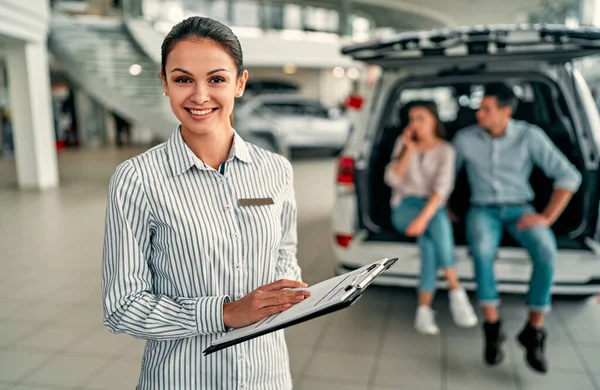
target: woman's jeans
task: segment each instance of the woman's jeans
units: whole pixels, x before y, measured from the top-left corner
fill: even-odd
[[[483,306],[496,306],[499,300],[494,273],[494,260],[505,229],[522,246],[527,250],[531,258],[533,269],[531,275],[527,300],[530,310],[536,312],[544,312],[548,310],[551,299],[551,290],[553,279],[554,263],[557,252],[556,239],[551,229],[546,226],[537,226],[524,230],[519,230],[516,225],[523,214],[536,212],[531,205],[507,205],[505,206],[472,206],[467,215],[466,224],[468,245],[474,262],[478,298]]]
[[[438,268],[448,268],[453,266],[454,262],[454,245],[453,228],[444,208],[442,206],[431,219],[424,233],[417,240],[421,254],[421,273],[420,286],[419,290],[422,292],[433,292],[435,289],[436,278]],[[428,198],[406,197],[392,212],[391,220],[395,229],[404,235],[406,229],[409,225],[420,213],[428,201]]]

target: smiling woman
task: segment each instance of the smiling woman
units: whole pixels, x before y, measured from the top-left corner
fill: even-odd
[[[161,75],[164,91],[180,124],[167,142],[120,164],[110,182],[106,218],[102,281],[105,324],[112,333],[125,333],[148,340],[143,359],[138,389],[288,389],[292,387],[288,354],[282,330],[206,356],[201,353],[212,341],[230,329],[250,325],[304,300],[311,293],[294,291],[289,288],[304,287],[297,262],[296,206],[291,165],[285,158],[245,142],[233,129],[230,119],[236,97],[242,95],[249,74],[243,67],[242,51],[238,40],[228,27],[208,18],[192,17],[176,25],[163,41]],[[269,204],[247,201],[266,198]]]
[[[221,127],[230,127],[235,97],[241,97],[249,74],[243,67],[242,50],[238,40],[228,27],[208,18],[190,18],[174,27],[163,42],[161,57],[161,76],[164,92],[169,98],[173,112],[180,122],[182,137],[198,157],[214,168],[223,161],[224,155],[214,155],[217,149],[208,147],[205,137],[209,137],[219,145],[231,140],[227,131],[219,131]],[[228,148],[221,148],[221,153],[229,153]]]

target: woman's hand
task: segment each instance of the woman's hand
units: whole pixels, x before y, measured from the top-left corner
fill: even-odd
[[[269,316],[286,310],[294,304],[301,302],[310,295],[309,291],[288,290],[291,288],[302,288],[307,287],[307,284],[297,281],[283,279],[260,287],[244,297],[236,301],[225,303],[223,307],[223,317],[224,325],[228,328],[239,328],[253,324]]]
[[[416,145],[414,138],[415,133],[412,127],[408,126],[403,130],[402,137],[404,146],[409,150],[413,149]]]
[[[409,237],[417,237],[422,235],[426,229],[429,221],[425,218],[419,216],[419,217],[415,218],[408,226],[406,229],[405,234]]]

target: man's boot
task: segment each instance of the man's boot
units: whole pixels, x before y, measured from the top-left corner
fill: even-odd
[[[498,365],[504,358],[504,347],[505,335],[502,330],[500,319],[494,323],[484,322],[483,326],[484,330],[485,342],[484,359],[487,364],[492,365]]]
[[[532,369],[540,373],[547,373],[547,362],[545,356],[545,342],[547,335],[546,329],[540,328],[534,328],[528,323],[517,337],[518,342],[526,349],[525,360]]]

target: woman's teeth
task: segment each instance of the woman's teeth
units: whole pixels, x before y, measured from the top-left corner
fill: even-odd
[[[189,111],[194,115],[206,115],[212,112],[215,109],[197,110],[190,109]]]

